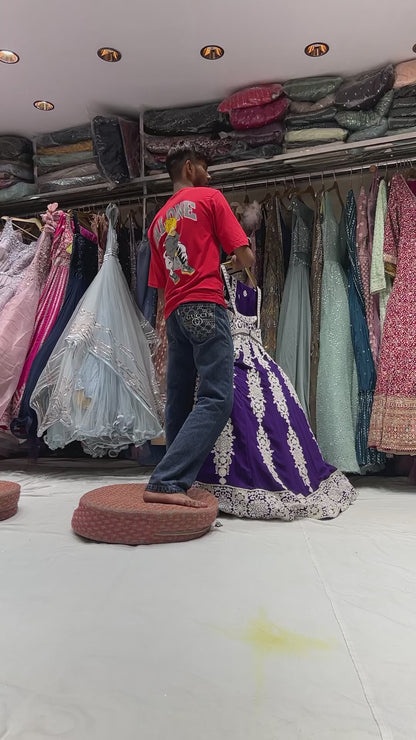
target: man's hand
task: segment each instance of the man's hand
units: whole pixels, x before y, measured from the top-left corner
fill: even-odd
[[[235,249],[231,257],[231,260],[233,264],[233,268],[237,271],[238,270],[242,270],[245,268],[251,267],[254,263],[255,260],[253,252],[249,246],[246,246]]]

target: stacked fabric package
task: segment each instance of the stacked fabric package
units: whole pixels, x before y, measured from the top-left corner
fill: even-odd
[[[145,133],[144,148],[145,171],[149,174],[164,171],[167,153],[172,145],[180,141],[186,141],[193,145],[203,148],[212,162],[219,162],[226,161],[229,156],[231,145],[225,144],[219,139],[219,132],[230,129],[228,121],[217,112],[218,102],[191,107],[150,110],[144,112],[144,129]]]
[[[47,192],[69,188],[83,187],[98,183],[104,180],[97,163],[92,136],[91,123],[76,127],[39,135],[36,140],[36,154],[34,158],[37,172],[37,183],[40,192]]]
[[[290,100],[290,109],[289,114],[286,118],[286,131],[284,140],[285,150],[303,148],[344,141],[347,136],[347,130],[337,122],[337,108],[335,104],[335,96],[343,81],[340,76],[319,76],[290,80],[283,85],[283,90]]]
[[[18,136],[0,136],[0,203],[15,200],[26,197],[34,193],[37,190],[34,184],[33,161],[33,150],[31,141],[25,138]]]
[[[238,144],[241,148],[239,156],[234,159],[266,158],[278,155],[282,150],[281,146],[284,132],[283,121],[287,111],[289,103],[280,83],[271,83],[247,88],[237,92],[225,99],[218,107],[220,113],[228,116],[233,131],[221,135],[222,139],[234,142],[234,146]]]
[[[219,104],[215,103],[187,108],[181,108],[145,111],[144,116],[145,144],[145,167],[147,173],[164,171],[168,149],[180,141],[185,141],[204,150],[211,164],[263,157],[271,157],[280,153],[283,134],[282,119],[287,109],[288,104],[280,83],[253,87],[237,92]]]
[[[386,134],[388,127],[388,122],[387,118],[393,101],[393,86],[395,78],[395,71],[393,65],[388,65],[380,69],[366,73],[346,81],[338,90],[335,99],[335,103],[338,109],[336,118],[339,125],[348,130],[348,142],[351,142],[380,137]]]
[[[389,133],[407,133],[412,130],[416,130],[416,61],[413,60],[396,65],[395,70],[394,96],[388,119]]]
[[[107,180],[113,183],[122,183],[140,174],[139,143],[139,123],[113,117],[96,116],[91,123],[76,127],[38,136],[36,140],[36,154],[34,158],[37,171],[37,181],[40,192],[47,192],[69,188],[90,186]]]

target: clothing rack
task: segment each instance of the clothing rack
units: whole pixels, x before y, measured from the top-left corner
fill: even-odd
[[[326,145],[288,152],[269,159],[247,160],[211,166],[212,185],[225,192],[231,190],[266,187],[282,182],[317,180],[335,176],[346,176],[372,170],[376,166],[382,168],[399,167],[416,161],[416,133],[402,134],[350,144]],[[171,194],[170,182],[167,174],[140,177],[122,186],[108,184],[40,194],[18,201],[0,204],[0,215],[30,216],[45,211],[49,202],[57,201],[62,208],[104,208],[111,201],[119,205],[141,205],[144,216],[147,201],[168,198]]]

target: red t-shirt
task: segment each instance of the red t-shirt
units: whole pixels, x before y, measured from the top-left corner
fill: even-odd
[[[233,213],[222,193],[209,187],[187,187],[180,190],[170,198],[154,219],[149,230],[149,237],[151,248],[151,261],[149,275],[149,286],[157,288],[163,288],[165,292],[165,318],[182,303],[198,301],[211,302],[225,306],[222,282],[220,272],[220,244],[227,254],[231,254],[236,248],[248,245],[248,238]]]

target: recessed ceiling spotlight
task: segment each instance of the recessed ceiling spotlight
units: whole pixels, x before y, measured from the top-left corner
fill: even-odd
[[[10,50],[0,50],[0,62],[7,64],[16,64],[19,60],[20,59],[19,55],[14,52]]]
[[[322,56],[328,53],[329,49],[329,45],[325,43],[321,42],[314,42],[314,43],[307,45],[304,50],[305,54],[311,57],[317,58]]]
[[[216,60],[221,58],[224,54],[224,49],[217,45],[208,45],[203,47],[200,51],[200,55],[207,60]]]
[[[103,47],[97,50],[97,54],[100,59],[107,62],[114,63],[120,61],[122,57],[122,55],[120,51],[114,48],[108,47]]]
[[[33,103],[34,107],[39,110],[44,111],[51,111],[55,108],[54,104],[48,101],[44,100],[38,100]]]
[[[416,52],[416,44],[414,44],[412,48],[412,50],[415,54]]]

